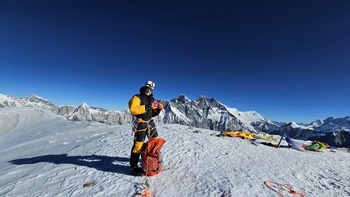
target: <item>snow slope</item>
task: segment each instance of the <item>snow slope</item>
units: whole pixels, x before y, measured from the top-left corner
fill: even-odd
[[[154,177],[134,177],[129,175],[128,161],[133,138],[131,134],[131,125],[118,125],[110,126],[94,122],[72,122],[54,114],[50,111],[36,108],[1,108],[0,113],[0,196],[135,196],[144,189],[146,178],[149,182],[152,195],[159,197],[184,196],[226,196],[245,197],[249,196],[272,197],[277,195],[265,186],[263,182],[269,180],[290,185],[293,189],[308,196],[350,196],[350,176],[349,169],[350,153],[340,148],[335,153],[325,149],[322,153],[314,152],[303,152],[288,148],[276,148],[260,144],[256,146],[246,140],[238,138],[227,138],[217,137],[214,131],[173,124],[166,124],[158,125],[159,134],[167,141],[162,149],[165,171]],[[84,187],[82,185],[96,181],[93,187]],[[286,192],[281,191],[286,196],[294,196]]]

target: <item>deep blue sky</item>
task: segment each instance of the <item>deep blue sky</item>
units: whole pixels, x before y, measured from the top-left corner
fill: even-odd
[[[228,106],[236,108],[240,111],[256,111],[270,120],[306,122],[329,117],[342,117],[350,114],[350,0],[326,0],[224,1],[124,1],[30,0],[0,0],[0,93],[22,98],[32,93],[43,97],[58,105],[78,105],[85,102],[89,105],[108,109],[127,110],[127,102],[147,80],[154,80],[157,86],[154,94],[156,98],[169,100],[183,93],[193,101],[202,95],[216,99]]]

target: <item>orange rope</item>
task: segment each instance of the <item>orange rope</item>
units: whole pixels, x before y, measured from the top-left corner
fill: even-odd
[[[149,146],[149,142],[147,146],[146,162],[147,163],[146,168],[145,175],[148,176],[149,167],[148,156],[149,151],[150,153]],[[150,137],[148,137],[148,142],[150,139]],[[150,136],[150,133],[148,133],[148,136]],[[148,182],[146,178],[147,183],[148,185]]]
[[[149,190],[148,191],[148,187],[146,187],[145,191],[141,194],[137,196],[140,197],[151,197],[151,194]]]
[[[306,196],[305,195],[294,190],[287,184],[282,184],[271,181],[265,181],[264,183],[267,187],[275,192],[281,197],[283,197],[283,195],[279,192],[276,190],[270,185],[268,184],[274,184],[281,187],[282,188],[286,190],[290,193],[294,195],[298,195],[302,197]]]
[[[149,190],[149,184],[148,179],[146,179],[145,184],[146,187],[143,193],[136,196],[139,197],[151,197],[151,192]]]

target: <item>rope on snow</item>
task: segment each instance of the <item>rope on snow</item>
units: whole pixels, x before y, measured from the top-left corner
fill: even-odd
[[[270,189],[275,192],[281,197],[282,197],[284,196],[270,185],[270,184],[274,184],[286,190],[290,193],[294,195],[298,195],[302,197],[305,197],[305,195],[294,190],[287,184],[282,184],[271,181],[265,181],[264,184]]]

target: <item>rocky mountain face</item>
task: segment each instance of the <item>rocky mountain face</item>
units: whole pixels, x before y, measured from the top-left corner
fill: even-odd
[[[214,130],[220,131],[231,130],[241,130],[255,132],[266,131],[269,129],[277,127],[276,125],[256,112],[253,111],[249,112],[240,112],[234,108],[230,108],[219,102],[213,98],[209,98],[202,96],[195,100],[191,100],[184,95],[181,95],[169,101],[163,101],[165,109],[158,117],[158,121],[165,123],[175,123]]]
[[[191,100],[184,95],[181,95],[169,101],[163,100],[164,110],[155,118],[155,122],[172,124],[173,123],[220,131],[234,130],[256,132],[264,132],[274,134],[282,134],[286,132],[293,138],[308,140],[320,140],[327,143],[332,146],[350,146],[350,117],[338,118],[328,118],[325,120],[317,120],[307,125],[300,125],[293,122],[277,125],[264,117],[255,111],[241,112],[234,108],[230,108],[219,102],[215,99],[202,96],[195,100]],[[79,106],[57,106],[45,99],[35,95],[30,95],[24,98],[16,98],[6,95],[0,94],[0,108],[9,107],[37,107],[51,110],[58,115],[62,116],[71,121],[94,121],[111,125],[119,124],[119,125],[132,123],[133,118],[128,110],[123,111],[107,110],[99,108],[91,107],[84,103]]]

